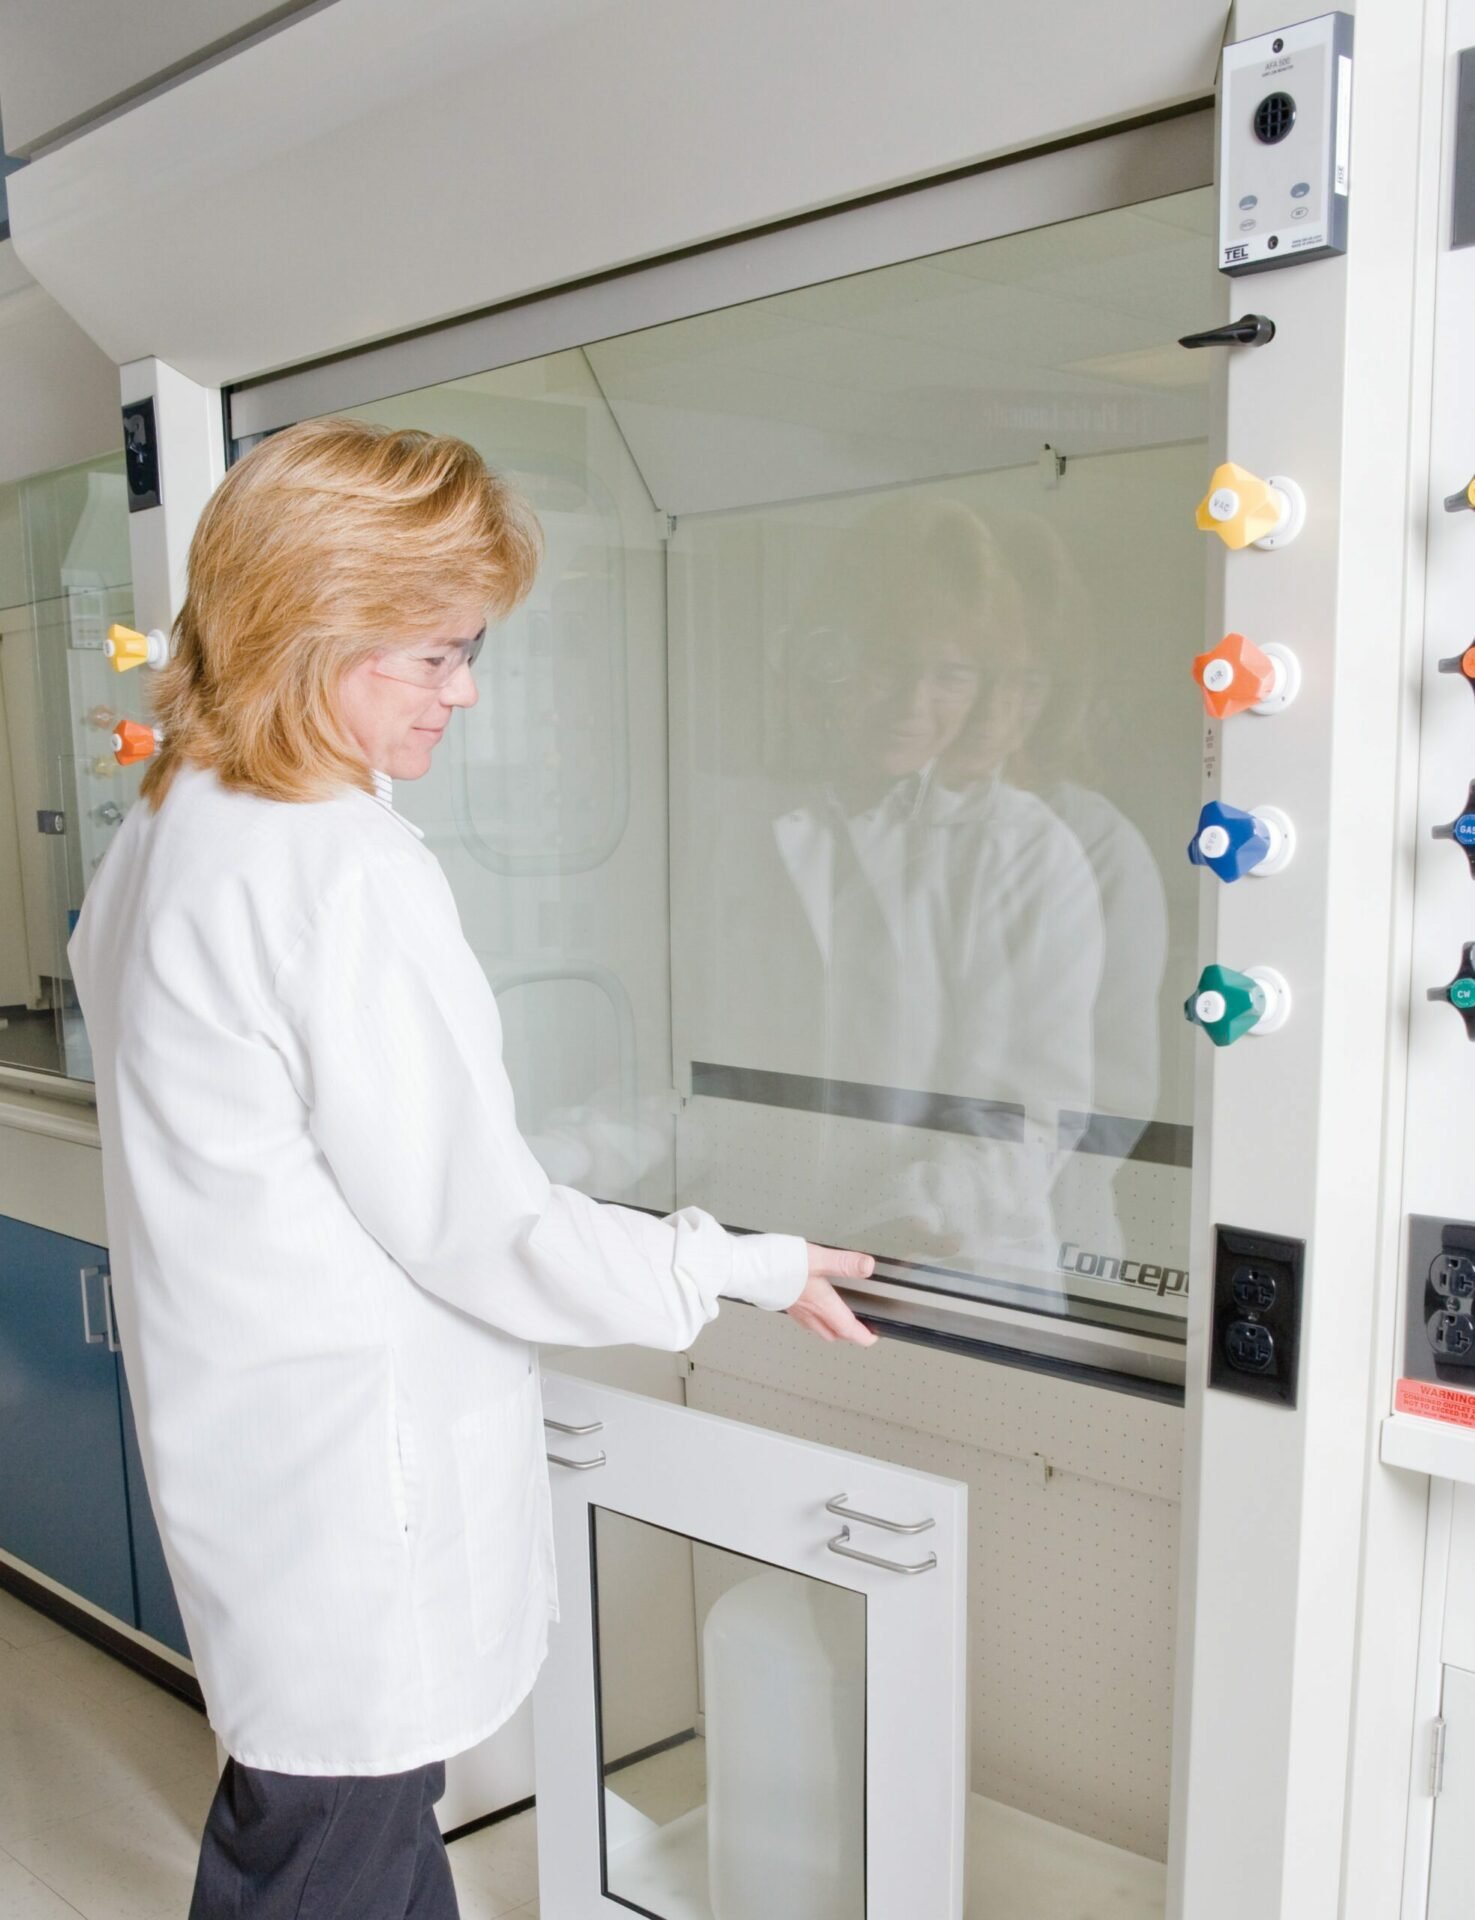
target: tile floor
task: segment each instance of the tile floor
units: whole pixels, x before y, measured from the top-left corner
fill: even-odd
[[[0,1920],[186,1920],[199,1836],[217,1778],[214,1740],[200,1715],[0,1589]],[[991,1920],[1038,1920],[1039,1915],[1111,1914],[1125,1920],[1163,1920],[1164,1867],[975,1796],[971,1803],[969,1916]],[[453,1843],[450,1850],[463,1920],[537,1920],[536,1828],[530,1811]],[[615,1774],[610,1788],[630,1808],[662,1825],[678,1821],[704,1798],[704,1743],[696,1739]]]
[[[199,1835],[216,1783],[214,1742],[202,1716],[0,1590],[0,1920],[186,1920]],[[531,1812],[454,1842],[450,1850],[464,1920],[535,1920],[538,1911],[535,1830]]]

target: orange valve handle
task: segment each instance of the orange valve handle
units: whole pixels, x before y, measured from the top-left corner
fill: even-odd
[[[167,664],[169,653],[168,637],[157,629],[144,634],[120,624],[114,624],[109,627],[104,644],[104,652],[116,672],[122,673],[141,665],[159,668]]]
[[[1305,500],[1298,485],[1283,475],[1262,479],[1232,462],[1221,465],[1213,474],[1208,492],[1197,508],[1196,523],[1201,530],[1216,533],[1232,551],[1254,546],[1272,547],[1287,544],[1300,533],[1305,517]]]
[[[1264,715],[1277,712],[1289,704],[1299,689],[1300,671],[1294,654],[1274,642],[1261,649],[1240,633],[1230,633],[1213,649],[1194,658],[1193,675],[1200,688],[1207,713],[1214,719],[1225,719],[1247,711]]]
[[[122,720],[113,736],[114,758],[120,766],[129,766],[151,758],[160,744],[160,736],[155,728],[132,720]]]

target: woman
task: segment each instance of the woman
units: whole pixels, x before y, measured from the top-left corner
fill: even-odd
[[[517,1132],[492,992],[463,938],[445,876],[392,804],[392,780],[422,776],[456,709],[477,700],[471,669],[492,620],[528,592],[540,548],[535,523],[462,441],[328,420],[276,435],[233,468],[200,519],[171,663],[158,678],[163,747],[89,894],[70,952],[94,1050],[117,1316],[155,1509],[212,1723],[230,1756],[204,1833],[193,1920],[454,1915],[455,1899],[433,1812],[447,1756],[487,1738],[530,1690],[555,1601],[535,1342],[686,1347],[727,1294],[792,1314],[824,1338],[871,1341],[828,1282],[865,1275],[872,1263],[779,1235],[736,1240],[693,1209],[661,1222],[551,1186]]]

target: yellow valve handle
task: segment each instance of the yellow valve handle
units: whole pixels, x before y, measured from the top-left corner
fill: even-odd
[[[116,672],[122,673],[145,664],[155,667],[162,667],[168,659],[168,640],[158,629],[145,634],[116,623],[109,627],[104,646],[104,652]]]
[[[1233,463],[1225,463],[1215,470],[1209,490],[1197,509],[1196,524],[1201,530],[1215,532],[1231,550],[1240,550],[1277,531],[1288,517],[1285,498],[1275,486]]]

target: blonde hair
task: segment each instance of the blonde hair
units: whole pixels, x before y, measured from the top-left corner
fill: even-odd
[[[212,768],[224,785],[286,802],[319,799],[346,785],[372,790],[371,770],[340,725],[336,695],[343,672],[372,653],[416,640],[472,605],[496,619],[510,612],[529,592],[542,551],[541,531],[531,512],[462,439],[342,419],[299,424],[269,438],[234,465],[207,504],[190,545],[187,596],[174,625],[173,656],[153,681],[154,712],[165,736],[141,789],[157,809],[182,763]]]

